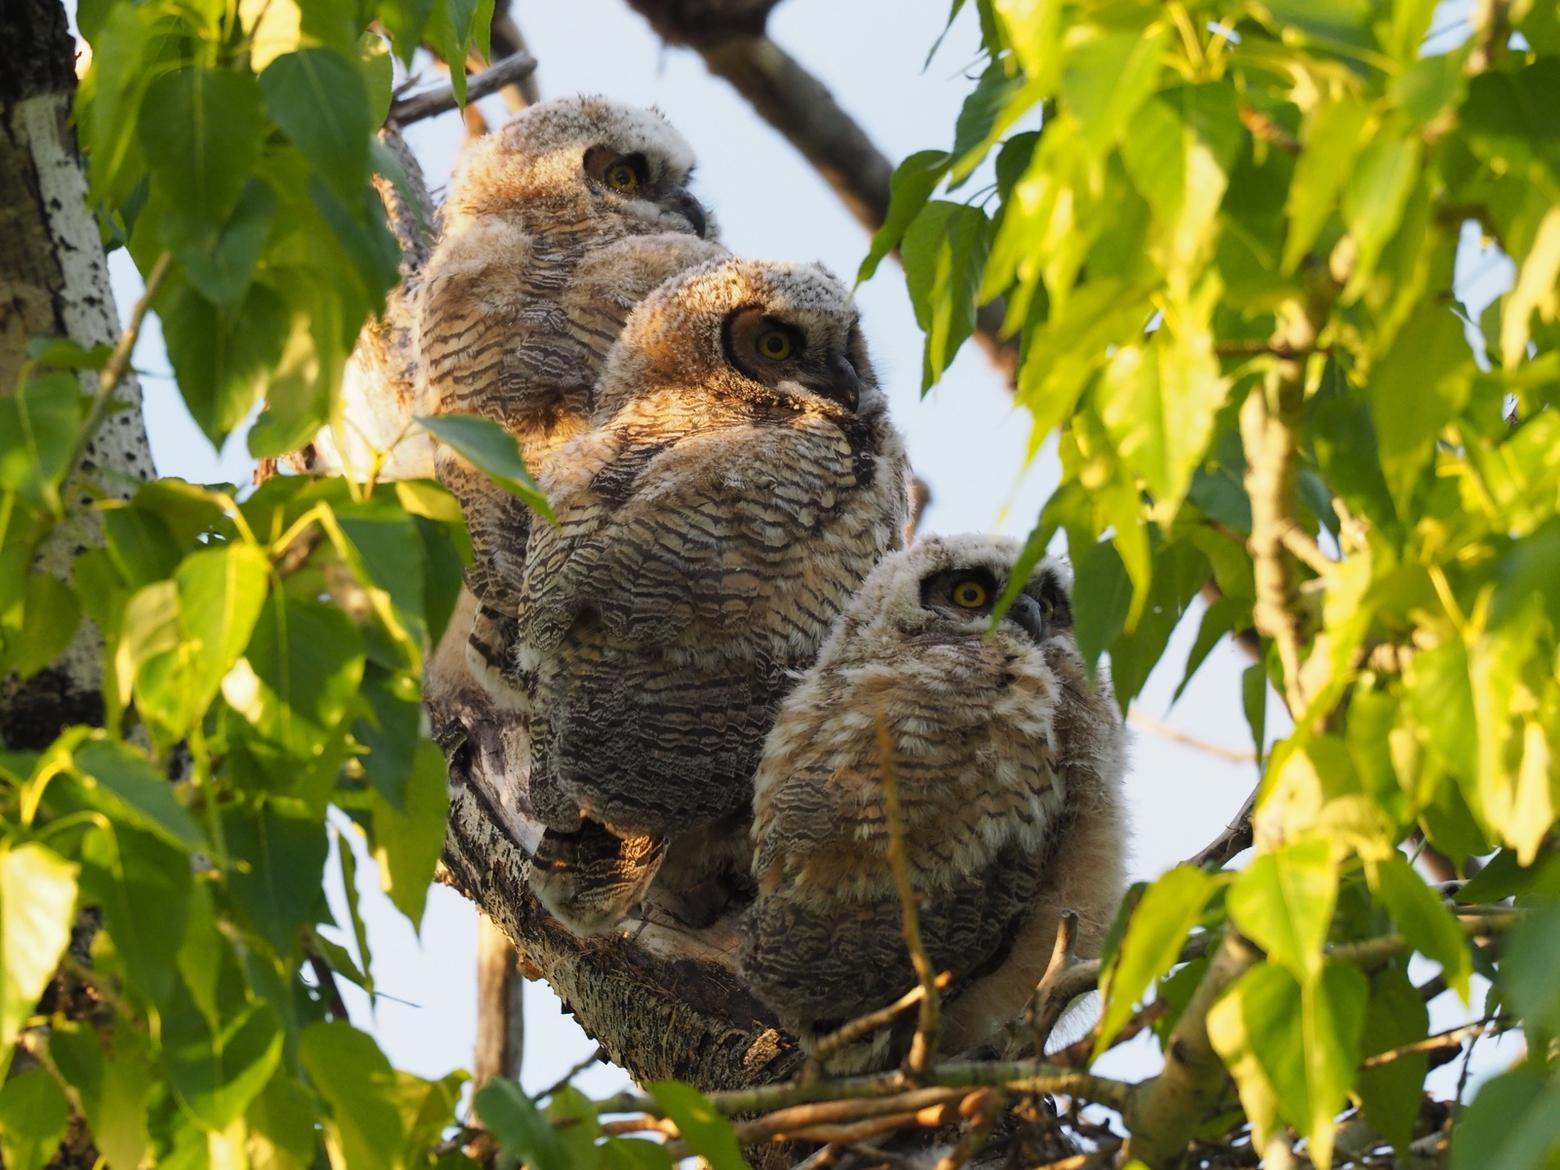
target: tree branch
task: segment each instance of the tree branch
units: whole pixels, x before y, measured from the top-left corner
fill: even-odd
[[[1215,1002],[1232,983],[1261,957],[1258,951],[1232,928],[1228,928],[1203,978],[1167,1040],[1163,1072],[1138,1087],[1128,1102],[1123,1116],[1132,1135],[1127,1144],[1126,1155],[1156,1167],[1172,1163],[1184,1149],[1196,1127],[1223,1090],[1227,1077],[1222,1061],[1212,1047],[1207,1034],[1206,1015]]]
[[[530,54],[522,51],[502,59],[484,71],[467,78],[466,104],[469,104],[528,78],[535,72],[538,62]],[[398,100],[390,108],[387,123],[402,127],[456,109],[458,104],[452,84],[446,84],[428,91]]]

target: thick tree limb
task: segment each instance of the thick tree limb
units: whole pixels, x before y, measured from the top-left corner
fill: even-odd
[[[496,62],[487,69],[470,77],[467,82],[466,100],[468,104],[530,78],[536,70],[538,61],[527,52],[519,51]],[[391,107],[387,121],[397,126],[405,126],[456,109],[458,104],[452,84],[448,84],[396,101]]]
[[[15,391],[31,337],[65,337],[86,349],[115,343],[121,332],[98,228],[87,204],[87,186],[72,124],[74,43],[58,0],[9,0],[0,11],[0,395]],[[99,517],[87,507],[102,498],[128,499],[152,473],[151,455],[140,410],[140,389],[125,348],[111,372],[83,374],[83,390],[101,398],[100,419],[111,404],[122,407],[77,450],[75,470],[62,491],[73,513],[39,548],[33,569],[69,581],[78,549],[102,542]],[[90,621],[85,619],[57,663],[24,682],[0,678],[0,740],[13,749],[41,749],[70,723],[101,723],[102,637]]]
[[[478,915],[476,983],[477,987],[477,1031],[473,1065],[473,1082],[478,1089],[496,1075],[518,1080],[524,1049],[523,977],[513,945],[503,931],[484,915]]]

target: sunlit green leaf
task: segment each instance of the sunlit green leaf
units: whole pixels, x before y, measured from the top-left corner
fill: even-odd
[[[326,1145],[332,1151],[332,1164],[346,1170],[400,1170],[404,1165],[404,1125],[392,1099],[398,1086],[389,1063],[372,1038],[343,1021],[310,1025],[299,1038],[299,1059],[315,1087],[331,1109],[325,1128]]]
[[[883,258],[898,246],[907,228],[923,208],[950,165],[950,156],[946,151],[928,150],[909,155],[895,170],[890,185],[890,203],[882,226],[874,233],[867,256],[863,259],[856,278],[858,284],[872,278]]]
[[[159,190],[190,225],[221,224],[232,210],[260,152],[265,126],[260,89],[253,75],[192,64],[162,75],[147,87],[137,124],[141,145]]]
[[[676,1124],[688,1149],[705,1159],[713,1170],[745,1170],[747,1165],[729,1121],[718,1113],[706,1098],[691,1086],[677,1081],[661,1080],[646,1086],[665,1112],[666,1116]]]
[[[270,116],[315,168],[328,179],[343,196],[354,196],[367,178],[369,143],[374,127],[367,86],[359,70],[342,55],[328,48],[303,48],[275,58],[260,75],[260,84]]]
[[[1301,841],[1258,856],[1243,870],[1228,893],[1229,912],[1243,933],[1262,946],[1272,960],[1288,969],[1299,980],[1309,984],[1321,970],[1323,945],[1331,919],[1337,891],[1337,878],[1331,855],[1331,847],[1326,841]]]
[[[922,384],[923,392],[936,382],[974,328],[977,293],[990,242],[990,224],[984,213],[977,208],[945,201],[929,202],[906,230],[901,246],[906,279],[917,321],[926,335]]]
[[[1441,900],[1419,876],[1401,855],[1395,853],[1370,867],[1373,886],[1410,944],[1429,958],[1441,964],[1447,982],[1467,1003],[1469,999],[1472,962],[1467,942],[1453,917]]]
[[[527,506],[552,521],[553,516],[549,505],[524,464],[514,438],[492,421],[472,415],[445,414],[437,416],[421,416],[416,420],[439,439],[468,460],[490,479],[525,502]]]
[[[1560,1078],[1525,1063],[1484,1083],[1460,1120],[1452,1139],[1450,1170],[1484,1170],[1494,1166],[1506,1170],[1554,1170],[1560,1150]]]
[[[1201,870],[1185,865],[1172,869],[1149,886],[1133,912],[1117,954],[1101,980],[1101,992],[1104,1005],[1094,1049],[1095,1057],[1106,1050],[1153,980],[1168,971],[1175,962],[1191,928],[1196,925],[1217,883],[1215,878]]]
[[[449,800],[449,772],[442,750],[429,740],[422,740],[416,747],[414,763],[406,783],[402,808],[376,797],[373,803],[373,829],[374,855],[379,865],[382,887],[415,928],[420,927],[426,896],[443,845]]]
[[[99,907],[107,934],[121,963],[125,979],[138,997],[158,1007],[170,1000],[178,977],[171,958],[179,949],[187,924],[193,877],[189,856],[159,837],[121,825],[97,829],[86,837],[81,849],[81,900]]]
[[[265,1003],[251,1003],[225,1013],[216,1029],[188,1001],[163,1017],[162,1066],[182,1104],[210,1131],[221,1131],[241,1116],[270,1079],[280,1060],[283,1039],[276,1013]]]
[[[10,1170],[40,1170],[51,1160],[65,1134],[70,1110],[66,1096],[53,1076],[42,1068],[35,1068],[8,1079],[0,1089],[0,1160]]]
[[[494,1135],[505,1150],[535,1170],[570,1170],[561,1141],[551,1125],[516,1082],[497,1076],[476,1093],[473,1103],[486,1129]]]
[[[77,893],[77,867],[46,847],[36,843],[11,844],[0,841],[0,1075],[9,1064],[16,1039],[23,1024],[33,1012],[70,939]]]

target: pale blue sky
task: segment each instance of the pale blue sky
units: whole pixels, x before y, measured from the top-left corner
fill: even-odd
[[[867,247],[867,235],[810,167],[691,52],[665,48],[621,0],[516,0],[513,12],[540,63],[538,78],[544,97],[589,91],[660,108],[692,143],[700,159],[696,188],[718,214],[725,244],[745,255],[821,261],[849,280]],[[872,353],[917,470],[935,491],[925,530],[1026,532],[1059,474],[1050,449],[1024,474],[1027,415],[1013,410],[1002,380],[969,344],[939,386],[924,401],[918,397],[921,341],[898,268],[888,263],[859,294]],[[771,36],[820,77],[895,161],[916,149],[948,146],[959,103],[970,87],[977,36],[967,13],[924,74],[922,63],[946,16],[948,0],[785,0],[771,18]],[[357,1022],[373,1028],[397,1065],[431,1077],[469,1064],[475,1025],[473,996],[474,912],[442,886],[433,891],[419,941],[381,895],[370,863],[359,869],[378,985],[401,1002],[382,1000],[371,1018],[362,998],[352,1001]],[[1140,730],[1135,733],[1128,792],[1134,824],[1133,877],[1152,877],[1208,842],[1232,816],[1256,779],[1254,766],[1231,764]],[[1143,711],[1202,738],[1239,749],[1249,746],[1238,699],[1245,659],[1224,648],[1214,654],[1173,711],[1167,708],[1197,625],[1195,613],[1184,624],[1138,703]],[[218,458],[182,409],[153,320],[137,353],[159,472],[195,479],[247,482],[253,464],[237,439]],[[527,1037],[523,1083],[532,1090],[545,1086],[594,1047],[541,983],[527,986]],[[454,114],[415,127],[408,136],[434,188],[442,188],[464,133]],[[122,314],[139,294],[140,280],[122,251],[112,259],[115,291]],[[599,1066],[578,1081],[588,1093],[609,1093],[627,1082],[621,1071]],[[1140,1053],[1117,1059],[1139,1076],[1145,1070]],[[503,119],[502,102],[491,98],[483,105],[494,121]]]

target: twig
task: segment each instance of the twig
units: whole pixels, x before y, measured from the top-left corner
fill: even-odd
[[[1239,426],[1245,452],[1245,489],[1250,499],[1252,523],[1247,545],[1253,562],[1255,590],[1253,620],[1260,633],[1276,645],[1284,677],[1284,696],[1293,719],[1300,720],[1307,706],[1307,692],[1301,676],[1303,645],[1298,590],[1285,554],[1284,533],[1298,524],[1294,516],[1298,463],[1297,434],[1305,387],[1304,361],[1297,357],[1277,360],[1264,383],[1250,390],[1239,412]],[[1298,354],[1306,352],[1315,341],[1316,329],[1306,312],[1295,309],[1281,326],[1274,344],[1288,345]]]
[[[801,1130],[892,1114],[914,1113],[922,1109],[953,1104],[971,1095],[966,1088],[954,1087],[920,1089],[885,1098],[820,1102],[786,1107],[736,1125],[734,1129],[740,1142],[746,1144],[779,1136],[792,1137]]]
[[[1258,762],[1254,751],[1232,748],[1202,740],[1168,724],[1163,723],[1144,713],[1136,706],[1129,711],[1129,722],[1169,741],[1229,762],[1240,764],[1250,764]]]
[[[1026,1013],[1027,1023],[1033,1036],[1034,1050],[1037,1055],[1043,1054],[1046,1043],[1068,1004],[1057,993],[1057,987],[1067,970],[1074,965],[1074,946],[1078,917],[1075,911],[1067,910],[1059,919],[1052,951],[1047,967],[1036,988]]]
[[[143,293],[133,305],[124,329],[114,346],[99,376],[99,382],[86,416],[79,430],[67,467],[73,470],[78,466],[107,415],[115,394],[129,371],[133,353],[146,317],[172,267],[173,253],[164,251],[158,258],[146,278]]]
[[[903,827],[892,744],[885,717],[880,711],[876,718],[876,730],[880,755],[886,819],[888,860],[901,905],[903,931],[911,963],[923,993],[919,1004],[917,1028],[906,1063],[906,1070],[913,1078],[925,1074],[935,1053],[939,1023],[939,999],[937,975],[926,956],[920,932],[916,897],[911,884],[903,836]]]
[[[333,1016],[340,1020],[350,1020],[349,1013],[332,968],[323,956],[311,946],[305,948],[308,964]]]
[[[1338,564],[1326,556],[1311,537],[1301,528],[1291,525],[1283,530],[1281,538],[1284,548],[1319,576],[1327,576]]]
[[[1085,1168],[1109,1159],[1120,1148],[1122,1143],[1118,1142],[1112,1145],[1103,1146],[1098,1150],[1084,1152],[1068,1156],[1033,1168],[1033,1170],[1085,1170]]]
[[[548,1087],[532,1097],[533,1102],[539,1103],[553,1095],[572,1082],[575,1077],[597,1063],[608,1059],[604,1049],[598,1046],[590,1056],[572,1066],[563,1076]]]
[[[855,1041],[890,1024],[904,1012],[922,1002],[927,993],[924,987],[918,985],[893,1003],[850,1021],[821,1039],[813,1047],[808,1067],[817,1073],[828,1059]],[[951,981],[951,972],[942,972],[937,975],[934,981],[937,988],[942,991]]]
[[[1232,858],[1252,845],[1254,840],[1252,817],[1257,792],[1253,791],[1247,798],[1235,817],[1217,837],[1184,863],[1201,868],[1211,864],[1220,868]]]
[[[529,77],[537,69],[537,60],[527,53],[518,52],[495,63],[486,70],[467,79],[466,100],[468,104]],[[456,109],[457,103],[453,86],[449,84],[393,102],[386,121],[403,126]]]
[[[959,1107],[959,1114],[968,1120],[953,1149],[936,1163],[935,1170],[959,1170],[979,1153],[986,1143],[996,1122],[1006,1107],[1007,1097],[999,1090],[984,1089],[967,1096]]]
[[[1420,1040],[1370,1056],[1362,1062],[1361,1067],[1367,1069],[1390,1063],[1413,1054],[1460,1046],[1464,1040],[1508,1030],[1512,1025],[1495,1017],[1488,1017],[1483,1020],[1435,1034]]]
[[[1505,51],[1510,35],[1507,0],[1476,0],[1472,23],[1476,31],[1476,40],[1465,67],[1470,76],[1485,72],[1493,67]]]
[[[1005,1062],[982,1061],[942,1063],[927,1073],[925,1088],[975,1088],[985,1086],[1005,1087],[1019,1093],[1065,1094],[1118,1109],[1124,1105],[1133,1086],[1127,1083],[1034,1060]],[[807,1083],[785,1082],[711,1093],[706,1096],[717,1112],[725,1116],[766,1113],[787,1106],[826,1101],[862,1101],[916,1092],[901,1071],[888,1072]],[[653,1097],[628,1091],[598,1104],[599,1114],[643,1113],[659,1117],[663,1111]]]

